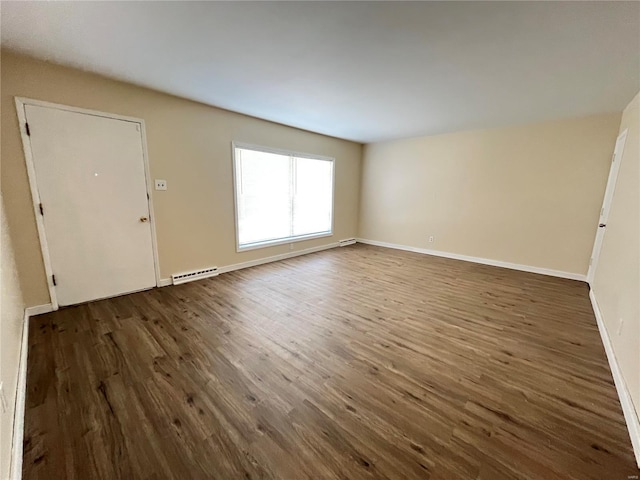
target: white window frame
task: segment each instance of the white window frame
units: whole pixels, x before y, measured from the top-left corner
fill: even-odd
[[[319,238],[334,236],[335,208],[335,180],[336,176],[335,165],[335,158],[331,157],[289,150],[269,147],[240,142],[232,141],[233,194],[234,200],[234,216],[236,236],[236,252],[242,252],[279,245],[289,244]],[[332,162],[332,173],[331,196],[332,201],[331,210],[331,228],[329,232],[324,232],[306,235],[302,235],[267,241],[249,244],[245,246],[241,246],[239,242],[239,225],[237,185],[236,148],[252,150],[260,152],[269,153],[327,161]]]

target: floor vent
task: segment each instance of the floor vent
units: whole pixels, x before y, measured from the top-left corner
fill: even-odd
[[[350,238],[348,239],[340,240],[339,242],[339,246],[342,247],[354,244],[356,243],[356,239],[354,238]]]
[[[190,272],[186,272],[172,275],[172,281],[174,285],[176,285],[192,281],[210,277],[217,276],[218,274],[218,267],[212,267],[206,269],[198,270]]]

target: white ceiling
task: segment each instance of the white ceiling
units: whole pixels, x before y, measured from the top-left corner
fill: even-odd
[[[488,127],[621,110],[640,88],[640,3],[630,2],[451,2],[417,3],[391,2],[99,2],[2,2],[2,46],[24,53],[242,113],[317,132],[361,142],[368,142],[481,127]]]

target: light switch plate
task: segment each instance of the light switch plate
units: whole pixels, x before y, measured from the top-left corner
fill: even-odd
[[[167,190],[167,180],[157,179],[155,181],[155,189],[158,190]]]

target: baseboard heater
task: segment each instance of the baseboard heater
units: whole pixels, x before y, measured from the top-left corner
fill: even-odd
[[[339,246],[342,247],[354,244],[356,243],[356,239],[354,238],[350,238],[348,239],[344,239],[339,241]]]
[[[172,283],[176,285],[210,277],[217,276],[218,274],[218,267],[211,267],[209,268],[175,274],[172,275]]]

